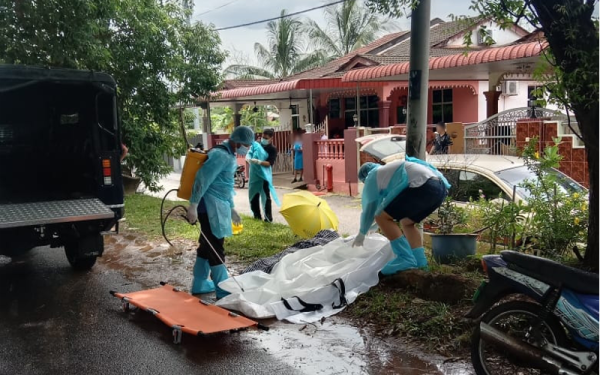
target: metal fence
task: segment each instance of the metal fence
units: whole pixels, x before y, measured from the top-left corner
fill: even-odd
[[[509,109],[499,113],[475,124],[464,126],[465,154],[472,154],[512,155],[516,155],[516,128],[518,120],[533,118],[549,118],[553,120],[567,121],[568,119],[566,115],[559,111],[543,108],[535,108],[535,117],[532,113],[533,109],[528,107]]]

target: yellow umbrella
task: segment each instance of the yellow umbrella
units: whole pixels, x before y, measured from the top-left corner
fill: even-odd
[[[337,230],[339,222],[337,217],[325,200],[319,198],[307,191],[298,191],[293,193],[285,194],[283,200],[280,212],[287,222],[294,233],[299,236],[305,238],[310,238],[316,235],[320,230],[329,229]]]

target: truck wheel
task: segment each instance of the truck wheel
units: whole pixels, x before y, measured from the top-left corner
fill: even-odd
[[[85,271],[90,269],[95,265],[97,256],[102,253],[103,247],[103,238],[100,234],[81,238],[75,241],[65,244],[65,252],[68,261],[74,270],[79,271]]]
[[[79,252],[78,246],[76,244],[72,245],[65,245],[65,251],[68,261],[73,269],[77,271],[86,271],[91,269],[95,265],[97,257],[95,256],[88,256],[82,257],[78,256]]]

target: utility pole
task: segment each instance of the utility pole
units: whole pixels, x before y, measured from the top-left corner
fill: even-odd
[[[425,160],[426,156],[426,139],[427,123],[429,68],[430,38],[430,4],[431,0],[419,0],[411,15],[410,57],[409,90],[407,132],[406,155]]]
[[[187,20],[188,26],[191,25],[193,6],[193,1],[191,0],[183,0],[182,2],[182,6],[184,9],[185,10],[189,12],[187,16]]]

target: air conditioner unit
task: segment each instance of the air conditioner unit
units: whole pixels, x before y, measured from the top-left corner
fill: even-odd
[[[502,87],[502,95],[509,96],[514,96],[518,95],[519,87],[519,82],[517,81],[504,81]]]
[[[486,44],[488,37],[493,40],[493,30],[485,29],[479,29],[477,33],[477,45],[481,46],[486,45]]]

